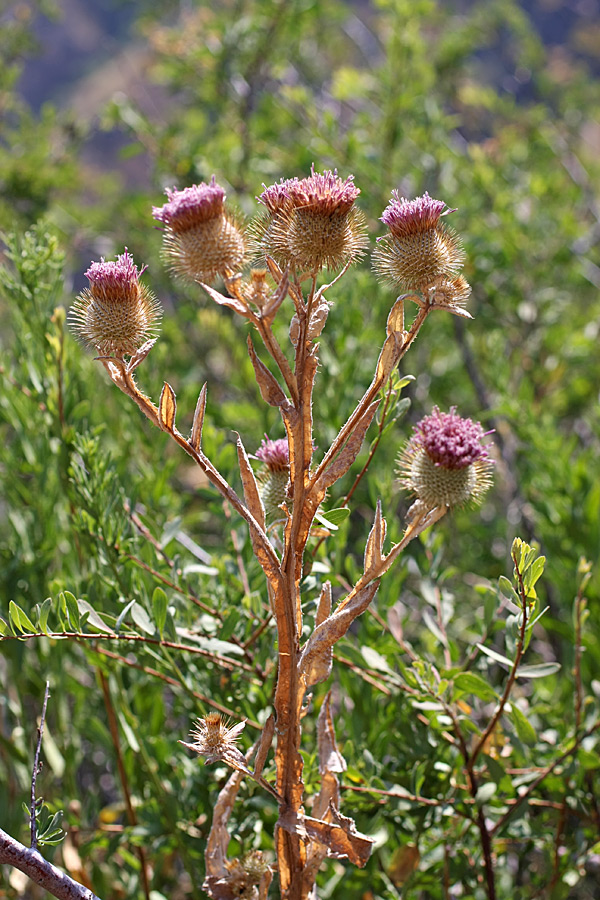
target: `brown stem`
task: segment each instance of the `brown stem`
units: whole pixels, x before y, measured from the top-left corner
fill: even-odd
[[[121,751],[118,725],[107,679],[102,670],[98,670],[111,737],[115,753],[118,771],[126,806],[128,822],[132,826],[137,826],[137,817],[133,805],[126,772]],[[140,845],[135,848],[137,854],[140,861],[140,868],[144,893],[147,900],[150,896],[150,890],[148,878],[148,866],[144,848]]]

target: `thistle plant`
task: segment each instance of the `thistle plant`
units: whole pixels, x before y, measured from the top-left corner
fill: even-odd
[[[313,395],[318,374],[320,335],[327,322],[331,293],[368,245],[364,219],[355,202],[360,194],[351,177],[344,180],[333,171],[316,172],[314,166],[308,178],[283,180],[265,188],[258,199],[265,210],[245,232],[225,206],[225,191],[214,181],[167,192],[168,201],[152,213],[164,227],[163,258],[177,275],[200,283],[213,301],[248,321],[271,357],[277,376],[261,360],[249,335],[248,351],[263,401],[278,410],[287,436],[276,440],[267,437],[254,455],[262,470],[255,471],[240,436],[236,446],[244,496],[239,495],[202,451],[202,433],[207,401],[207,385],[201,389],[189,438],[177,428],[175,391],[166,381],[157,405],[139,389],[133,374],[154,346],[158,308],[127,251],[113,263],[102,261],[89,268],[90,289],[81,293],[70,314],[76,336],[96,349],[100,361],[117,387],[130,397],[150,421],[176,441],[247,524],[255,555],[263,571],[276,629],[278,666],[272,713],[255,748],[254,764],[236,746],[244,723],[225,724],[215,712],[198,721],[187,747],[211,761],[220,760],[235,770],[216,807],[207,851],[205,890],[214,898],[266,896],[272,872],[261,863],[259,875],[242,861],[227,859],[228,823],[242,778],[251,776],[277,800],[279,811],[275,839],[280,896],[289,900],[314,897],[316,874],[325,857],[345,858],[361,867],[367,862],[373,843],[341,811],[338,775],[345,765],[336,747],[332,707],[328,695],[319,712],[317,731],[321,786],[308,815],[303,780],[302,719],[311,709],[311,689],[331,675],[334,646],[372,602],[381,580],[409,543],[457,505],[480,500],[490,483],[491,465],[480,424],[437,410],[422,420],[400,458],[400,484],[416,495],[401,540],[388,548],[382,502],[378,502],[365,550],[362,574],[334,604],[330,582],[322,584],[312,633],[305,637],[303,581],[308,544],[328,490],[348,472],[358,455],[381,402],[381,393],[433,310],[440,308],[469,319],[465,304],[470,288],[459,273],[465,256],[456,235],[440,221],[453,210],[427,194],[409,202],[395,192],[381,219],[389,230],[374,252],[375,272],[404,292],[392,304],[372,381],[326,452],[316,451],[313,436]],[[288,349],[281,346],[272,327],[276,318],[290,320]],[[262,774],[275,734],[274,773]],[[418,305],[413,321],[405,326],[405,301]],[[261,265],[245,274],[244,261],[252,258]],[[219,278],[224,285],[221,291],[209,283]],[[322,280],[324,270],[334,273],[330,281]]]

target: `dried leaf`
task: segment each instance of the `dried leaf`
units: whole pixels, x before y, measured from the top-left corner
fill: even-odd
[[[329,651],[320,656],[315,657],[310,668],[306,675],[306,683],[310,685],[314,685],[326,680],[331,673],[333,660],[333,647]],[[331,613],[332,599],[331,582],[326,582],[322,588],[317,611],[316,620],[316,626],[320,625],[327,620]]]
[[[294,314],[290,323],[289,334],[290,340],[293,346],[296,347],[299,341],[300,337],[300,331],[299,318],[297,314]]]
[[[283,276],[283,273],[281,269],[274,259],[268,255],[266,255],[265,259],[271,275],[277,284],[279,284]]]
[[[368,408],[356,425],[350,437],[340,452],[319,477],[316,486],[319,491],[324,491],[342,477],[348,470],[355,460],[361,448],[367,431],[374,417],[380,401],[376,399]]]
[[[274,732],[275,719],[273,714],[270,714],[264,725],[254,765],[254,777],[259,778],[262,773],[267,756],[271,746]]]
[[[337,749],[330,705],[331,697],[330,690],[325,698],[318,716],[317,731],[319,762],[319,770],[322,775],[329,773],[340,773],[346,771],[347,767],[345,760]]]
[[[375,380],[381,384],[385,383],[400,358],[400,352],[403,345],[403,333],[394,331],[387,337],[385,341],[379,357],[376,369]]]
[[[202,433],[206,404],[207,388],[206,382],[202,388],[199,395],[194,415],[190,440],[190,443],[194,450],[199,451],[200,449]]]
[[[386,332],[388,336],[395,332],[402,333],[404,332],[404,296],[397,299],[388,316],[386,327]]]
[[[158,411],[159,420],[163,429],[172,434],[174,430],[176,409],[176,396],[171,386],[165,382],[160,397]]]
[[[351,862],[361,868],[365,866],[371,854],[374,842],[371,838],[357,831],[354,821],[350,818],[344,816],[336,809],[330,806],[329,817],[333,820],[329,822],[304,816],[304,824],[309,837],[327,846],[329,856],[335,858],[346,858]]]
[[[209,295],[213,301],[220,305],[229,307],[237,313],[246,318],[254,318],[254,315],[247,305],[233,297],[226,297],[205,283],[199,282],[203,288]]]
[[[258,357],[254,349],[250,336],[247,337],[248,349],[251,361],[254,368],[256,380],[260,390],[262,398],[270,405],[277,407],[288,407],[290,404],[278,382],[270,371],[262,362]]]
[[[246,504],[248,508],[262,529],[264,530],[265,526],[265,513],[263,504],[260,495],[257,482],[246,452],[240,437],[236,431],[237,437],[237,447],[238,459]],[[254,542],[253,533],[251,529],[251,536]]]
[[[374,522],[366,543],[364,561],[364,571],[366,575],[380,564],[383,560],[383,544],[386,533],[386,522],[382,515],[381,501],[378,499]]]
[[[368,606],[374,597],[378,587],[378,582],[374,581],[340,603],[338,609],[324,622],[316,628],[304,646],[299,661],[299,673],[307,678],[314,665],[318,665],[318,661],[325,660],[330,650],[335,644],[347,631],[351,624]]]
[[[307,332],[307,336],[310,341],[314,341],[322,332],[326,324],[331,304],[323,298],[313,310],[311,315]]]
[[[281,304],[285,298],[288,292],[289,282],[287,270],[279,279],[276,279],[278,286],[276,291],[271,295],[262,311],[262,318],[271,321],[275,316]]]
[[[391,862],[388,868],[388,874],[391,880],[396,887],[401,887],[418,867],[420,862],[420,853],[417,846],[413,844],[408,844],[399,847],[393,855]]]
[[[153,347],[157,340],[157,338],[153,338],[142,345],[132,356],[127,366],[127,372],[131,374],[147,356]]]

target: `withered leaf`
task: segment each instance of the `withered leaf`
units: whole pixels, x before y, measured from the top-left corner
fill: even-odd
[[[265,512],[258,488],[258,485],[240,436],[236,432],[237,436],[237,452],[245,499],[248,508],[262,529],[264,530],[265,524]]]
[[[336,743],[333,722],[331,714],[331,690],[326,696],[318,716],[317,731],[319,762],[319,770],[322,775],[328,772],[333,773],[338,773],[346,771],[347,767],[345,760],[338,750]]]
[[[365,549],[364,564],[364,571],[366,575],[380,564],[383,559],[383,544],[386,533],[386,522],[382,515],[381,501],[378,500],[375,514],[374,523],[368,537]]]
[[[413,844],[407,844],[398,848],[393,855],[391,862],[388,868],[388,875],[396,887],[401,887],[418,867],[420,862],[420,853],[417,846]]]
[[[359,867],[364,867],[372,851],[374,840],[357,831],[354,821],[350,818],[344,816],[330,804],[329,817],[332,821],[328,822],[310,817],[304,816],[304,824],[309,837],[327,846],[328,856],[336,858],[346,858],[351,862]]]
[[[362,446],[365,435],[373,419],[380,402],[378,399],[370,404],[363,416],[358,421],[351,435],[341,451],[323,472],[317,482],[317,489],[325,490],[343,476],[354,462]]]
[[[199,282],[203,288],[209,295],[213,301],[220,305],[227,306],[242,316],[248,318],[254,318],[254,315],[250,309],[246,305],[236,298],[232,297],[226,297],[205,283]]]
[[[262,312],[262,318],[270,321],[274,318],[280,306],[287,294],[289,285],[288,274],[287,270],[277,281],[278,286],[276,291],[270,296]]]
[[[395,332],[403,333],[404,329],[404,296],[397,299],[388,316],[386,327],[386,332],[388,336]]]
[[[376,368],[375,381],[381,384],[385,382],[398,362],[400,357],[400,353],[403,343],[403,336],[401,332],[393,331],[386,339],[382,348]]]
[[[312,662],[310,669],[306,674],[306,684],[314,685],[326,680],[331,673],[333,658],[333,649],[332,647],[322,655],[315,656]],[[332,602],[331,582],[325,582],[322,588],[317,611],[316,620],[316,626],[320,625],[327,620],[331,612]]]
[[[207,383],[205,383],[202,388],[199,395],[194,415],[190,440],[190,443],[194,450],[198,451],[200,449],[203,425],[206,407]]]
[[[127,372],[130,373],[134,371],[147,356],[153,347],[157,340],[157,338],[153,338],[153,339],[146,341],[132,356],[127,366]]]
[[[267,756],[271,746],[274,732],[275,719],[273,714],[271,713],[266,721],[261,735],[254,765],[254,777],[259,778],[262,773]]]
[[[347,631],[351,624],[368,606],[374,597],[379,583],[375,581],[343,600],[336,611],[329,618],[316,628],[304,646],[298,663],[300,675],[306,677],[311,670],[316,660],[327,658],[328,652]]]
[[[163,429],[170,433],[174,431],[176,408],[176,396],[171,386],[165,382],[160,397],[158,409],[159,420]]]
[[[266,254],[265,259],[271,275],[277,284],[279,284],[283,276],[282,270],[276,262],[271,256],[267,255]]]
[[[254,349],[250,336],[249,335],[247,341],[249,354],[255,373],[256,380],[263,398],[268,404],[277,407],[286,407],[290,405],[289,401],[286,397],[281,387],[274,376],[258,357]]]

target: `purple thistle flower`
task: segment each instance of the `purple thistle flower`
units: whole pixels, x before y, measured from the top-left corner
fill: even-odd
[[[481,442],[483,437],[491,432],[484,432],[480,423],[467,418],[463,418],[456,414],[456,407],[452,407],[448,413],[442,413],[436,405],[430,415],[425,417],[417,424],[412,441],[424,450],[430,459],[437,465],[449,469],[462,469],[472,464],[478,459],[489,456],[486,449]]]
[[[380,219],[389,227],[391,233],[400,237],[435,229],[441,216],[448,214],[457,210],[448,208],[444,212],[445,202],[431,198],[427,192],[422,196],[410,201],[400,196],[398,190],[392,190],[392,199]]]
[[[287,438],[272,440],[265,434],[265,439],[262,440],[260,448],[256,452],[255,457],[265,463],[270,472],[276,472],[287,471],[289,468],[289,447]]]
[[[90,283],[90,289],[92,293],[104,296],[111,295],[116,299],[124,293],[137,292],[139,276],[146,270],[147,266],[143,266],[139,271],[126,247],[124,254],[118,255],[116,261],[105,261],[103,256],[99,262],[92,262],[85,274]]]
[[[488,448],[481,442],[488,432],[484,432],[480,423],[458,416],[454,407],[447,413],[443,413],[435,406],[431,414],[425,417],[415,426],[413,435],[403,449],[399,459],[399,483],[415,495],[416,501],[409,511],[409,520],[419,513],[425,513],[437,508],[461,506],[471,502],[478,503],[490,486],[493,463],[489,456]]]
[[[167,188],[165,192],[169,201],[161,207],[153,207],[152,213],[154,218],[168,226],[176,233],[186,230],[201,222],[216,218],[222,215],[225,196],[225,190],[217,184],[213,175],[210,184],[202,183],[198,185],[193,185],[180,190]]]

